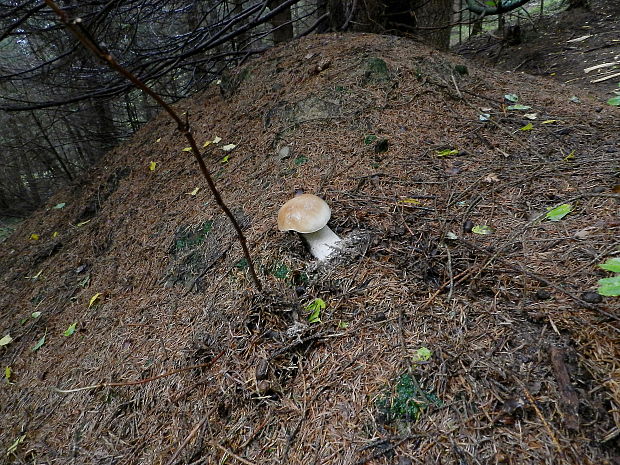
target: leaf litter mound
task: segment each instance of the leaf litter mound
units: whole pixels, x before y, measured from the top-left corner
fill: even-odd
[[[235,235],[210,195],[173,124],[161,114],[126,143],[111,151],[85,184],[56,194],[47,208],[34,214],[1,246],[2,328],[14,341],[1,348],[2,365],[12,369],[0,393],[3,422],[0,435],[5,463],[103,463],[404,464],[411,463],[612,464],[620,457],[620,365],[618,361],[619,299],[597,297],[597,280],[611,275],[596,265],[618,254],[618,109],[595,109],[593,96],[537,78],[483,69],[401,38],[369,35],[323,35],[303,38],[248,62],[205,93],[176,105],[189,116],[198,144],[222,138],[206,146],[204,157],[224,198],[243,226],[265,293],[255,291]],[[324,265],[315,264],[297,235],[277,232],[276,211],[298,189],[324,197],[332,209],[331,228],[342,237],[355,239],[343,255]],[[558,222],[545,219],[547,210],[569,203],[573,210]],[[508,110],[507,94],[515,94],[527,111]],[[307,321],[317,297],[327,304],[314,319]],[[73,335],[62,335],[75,322]]]

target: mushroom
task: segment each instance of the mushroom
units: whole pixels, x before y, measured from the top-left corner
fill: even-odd
[[[302,194],[286,202],[280,209],[278,215],[278,227],[280,231],[295,231],[301,234],[309,245],[311,254],[319,260],[323,260],[333,253],[335,249],[339,248],[338,243],[342,240],[326,225],[331,216],[331,212],[330,208],[326,202],[317,196],[310,194]]]

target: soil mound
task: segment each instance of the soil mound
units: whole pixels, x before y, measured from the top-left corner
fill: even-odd
[[[162,463],[349,464],[413,463],[606,464],[618,459],[620,426],[619,300],[595,294],[597,280],[610,274],[596,266],[618,252],[618,109],[596,107],[596,98],[570,87],[473,66],[464,59],[436,52],[402,38],[368,35],[324,35],[304,38],[250,61],[202,95],[176,105],[187,114],[223,197],[241,223],[266,292],[255,291],[232,228],[217,208],[173,124],[160,114],[130,141],[112,151],[83,186],[57,194],[47,209],[34,214],[3,244],[0,265],[2,331],[14,340],[0,348],[1,366],[10,367],[0,394],[1,437],[6,463]],[[321,196],[332,206],[331,228],[342,237],[358,237],[347,253],[326,264],[316,265],[297,235],[277,232],[277,210],[298,188]],[[548,209],[569,203],[571,212],[557,222],[546,219]]]

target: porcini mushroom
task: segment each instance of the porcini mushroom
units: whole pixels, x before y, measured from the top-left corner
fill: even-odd
[[[278,215],[278,227],[280,231],[295,231],[301,234],[308,244],[312,255],[321,261],[326,258],[339,248],[338,243],[342,240],[326,225],[331,216],[331,212],[330,208],[326,202],[317,196],[310,194],[303,194],[293,198],[285,203],[280,209]]]

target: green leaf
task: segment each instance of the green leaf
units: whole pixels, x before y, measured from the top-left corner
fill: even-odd
[[[546,218],[552,221],[558,221],[565,217],[569,213],[573,210],[573,206],[570,204],[563,204],[555,208],[550,209],[546,214]]]
[[[376,141],[378,137],[377,136],[373,134],[369,134],[364,137],[364,144],[369,145]]]
[[[620,273],[620,258],[609,258],[605,263],[597,265],[602,269],[618,273]]]
[[[533,129],[534,127],[532,123],[528,123],[528,124],[520,128],[521,131],[529,131]]]
[[[66,203],[62,202],[64,203],[59,203],[53,207],[51,208],[56,209],[61,209],[65,207]]]
[[[598,281],[599,287],[597,291],[600,295],[607,296],[620,296],[620,274],[610,278],[603,278]]]
[[[429,349],[425,347],[420,347],[416,352],[414,359],[417,361],[428,361],[431,357],[432,353]]]
[[[45,343],[46,335],[45,335],[32,347],[31,351],[34,352],[40,349]]]
[[[229,160],[230,154],[225,155],[223,158],[221,158],[220,162],[223,163],[227,163]]]
[[[472,232],[476,234],[483,235],[489,235],[494,233],[494,229],[491,227],[487,225],[477,225],[472,228]]]
[[[303,155],[300,155],[294,159],[294,164],[298,166],[305,164],[307,161],[308,163],[308,159],[307,157]]]
[[[7,345],[14,340],[13,339],[10,335],[11,334],[8,334],[6,335],[0,339],[0,347],[3,346]]]
[[[614,106],[620,106],[620,96],[616,96],[611,98],[607,101],[607,104]]]
[[[514,103],[516,103],[519,99],[517,95],[515,94],[507,94],[503,97],[508,101]]]
[[[10,366],[6,366],[5,369],[5,374],[4,378],[7,382],[9,381],[12,374],[12,370]]]
[[[444,149],[446,150],[436,151],[436,155],[439,157],[441,157],[453,155],[457,155],[459,152],[458,150],[454,149]]]
[[[75,333],[77,323],[75,322],[73,322],[63,334],[64,336],[68,337],[74,334],[74,331]]]
[[[326,304],[321,298],[316,298],[306,306],[306,311],[310,312],[308,319],[309,323],[321,323],[320,316],[320,312],[326,308]]]
[[[7,449],[7,454],[5,455],[10,455],[16,451],[18,446],[23,442],[26,437],[26,434],[23,434],[15,440],[13,444]]]
[[[508,110],[527,110],[531,108],[531,106],[524,105],[520,104],[515,104],[507,107]]]
[[[36,311],[31,314],[31,317],[34,319],[36,319],[40,317],[41,313],[40,311]]]

